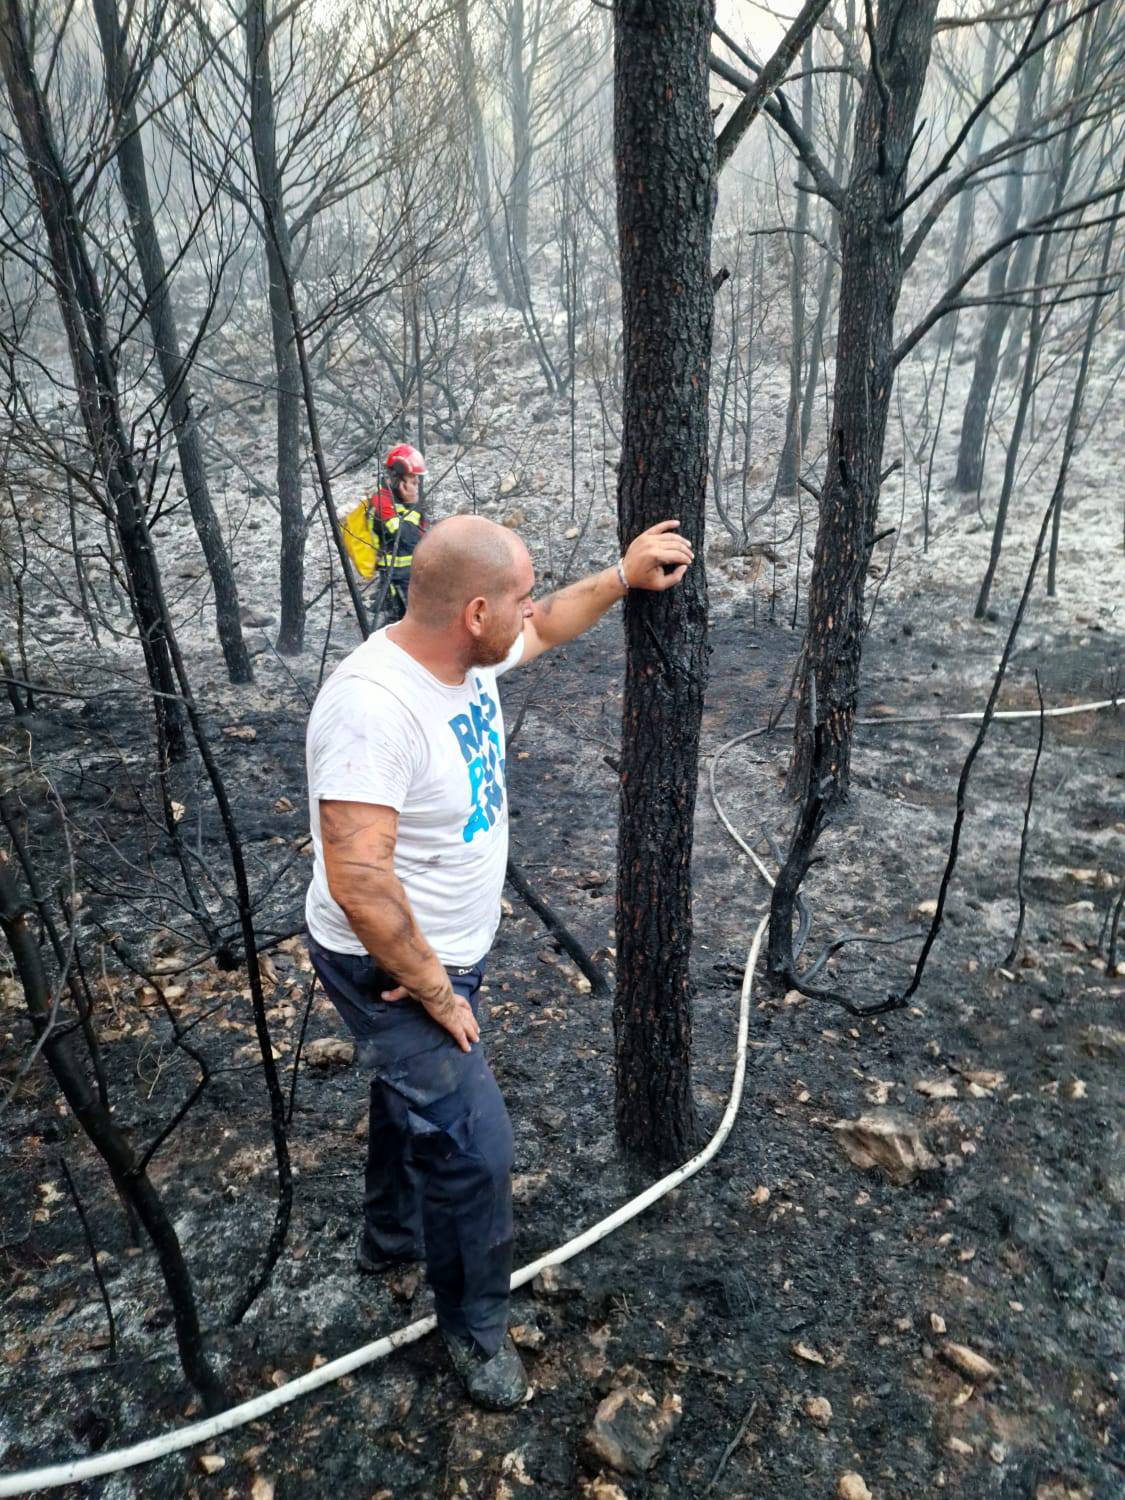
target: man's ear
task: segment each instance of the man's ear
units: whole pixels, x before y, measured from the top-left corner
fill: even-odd
[[[475,636],[483,634],[488,607],[487,601],[482,595],[470,600],[466,606],[464,616],[467,629]]]

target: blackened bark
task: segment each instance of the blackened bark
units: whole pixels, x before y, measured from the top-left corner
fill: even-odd
[[[616,1051],[616,1122],[619,1144],[631,1156],[657,1161],[682,1159],[696,1138],[690,1065],[692,998],[689,971],[692,924],[690,871],[700,724],[707,665],[705,576],[702,564],[707,463],[707,409],[713,306],[710,258],[716,163],[708,94],[708,51],[714,7],[689,0],[618,0],[615,12],[615,144],[624,344],[623,435],[618,484],[619,532],[623,548],[640,530],[668,517],[677,518],[698,559],[679,587],[666,592],[629,594],[625,609],[626,644],[616,922],[618,956],[614,1020]]]
[[[815,323],[808,344],[807,371],[801,413],[801,450],[806,451],[811,430],[823,337],[830,311],[839,249],[840,217],[838,213],[831,213],[827,248],[824,252]],[[834,181],[842,181],[844,177],[848,141],[852,119],[852,80],[848,73],[841,71],[838,77],[837,96],[836,146],[832,170]],[[851,36],[855,25],[855,0],[847,0],[845,22],[847,33]]]
[[[1030,330],[1020,396],[1009,441],[1001,490],[997,505],[989,561],[975,608],[975,618],[985,617],[1001,553],[1008,512],[1016,480],[1016,463],[1037,380],[1038,359],[1047,320],[1053,307],[1042,308],[1042,291],[1034,291]],[[1075,158],[1080,119],[1076,113],[1053,149],[1046,145],[1041,152],[1040,166],[1047,178],[1041,189],[1035,218],[1060,215]],[[1023,287],[1030,272],[1034,288],[1046,285],[1052,264],[1053,238],[1049,232],[1040,237],[1033,273],[1030,260],[1036,245],[1030,236],[1018,242],[1012,259],[1010,286]],[[1095,25],[1106,12],[1092,12],[1086,16],[1074,66],[1071,89],[1076,97],[1086,88],[1086,71]],[[1048,97],[1054,96],[1054,66],[1045,91]],[[1011,333],[1018,354],[1021,332],[1014,326]],[[1057,504],[1054,512],[1056,525],[1059,508]],[[1109,225],[1110,239],[1115,226]]]
[[[1032,313],[1031,331],[1026,355],[1019,399],[1007,448],[1004,471],[992,536],[989,559],[979,592],[974,614],[977,619],[985,619],[1001,554],[1008,513],[1015,482],[1017,460],[1036,382],[1039,354],[1046,318],[1040,302],[1041,294],[1037,293]],[[1043,236],[1040,263],[1046,263],[1049,237]]]
[[[307,532],[301,496],[300,470],[301,378],[286,290],[286,274],[292,264],[288,224],[285,216],[283,184],[277,157],[276,123],[269,50],[269,35],[264,0],[247,0],[244,20],[249,88],[251,141],[264,220],[263,235],[271,329],[277,384],[277,493],[280,516],[280,620],[277,650],[282,654],[298,654],[303,650],[305,628],[304,555]]]
[[[958,214],[950,260],[951,280],[955,280],[961,273],[965,264],[973,222],[976,197],[975,187],[971,182],[961,193],[958,206]],[[982,93],[986,94],[991,89],[995,76],[1000,34],[1000,26],[992,25],[989,30],[985,50],[980,86]],[[970,161],[980,153],[989,116],[983,111],[969,134],[966,146],[966,158]],[[939,333],[940,348],[945,351],[954,342],[959,317],[955,315],[942,320]]]
[[[794,923],[800,889],[811,865],[816,845],[827,821],[827,810],[822,791],[828,784],[823,772],[828,744],[825,727],[822,722],[813,730],[809,783],[801,803],[797,821],[786,857],[778,873],[771,899],[771,919],[768,937],[768,970],[773,978],[789,982],[795,977]]]
[[[154,698],[158,729],[174,759],[186,755],[182,716],[176,704],[177,691],[160,604],[160,584],[157,562],[147,530],[137,466],[121,410],[116,371],[99,284],[91,266],[71,186],[56,149],[47,111],[34,69],[20,0],[2,0],[0,7],[0,63],[47,238],[56,297],[66,331],[80,408],[89,443],[106,487],[129,587],[130,601]]]
[[[218,633],[230,680],[238,684],[253,681],[251,660],[242,635],[238,595],[230,559],[209,492],[200,439],[165,266],[152,213],[145,160],[134,103],[135,92],[128,74],[128,42],[118,17],[116,0],[93,0],[104,59],[107,97],[117,133],[116,154],[122,191],[127,206],[131,240],[145,291],[147,316],[165,390],[165,399],[176,437],[184,489],[214,589]]]
[[[524,54],[528,38],[525,11],[523,0],[513,0],[509,17],[509,43],[510,53],[509,84],[511,96],[510,107],[513,153],[513,171],[509,190],[507,215],[512,286],[520,307],[530,306],[529,240],[529,220],[532,144],[531,121],[531,78]],[[533,23],[537,29],[531,40],[537,46],[541,13]]]
[[[51,991],[43,965],[41,954],[18,891],[8,856],[0,849],[0,926],[10,947],[36,1037],[51,1073],[89,1139],[106,1163],[118,1193],[135,1212],[154,1246],[172,1307],[178,1347],[185,1376],[199,1393],[209,1414],[225,1406],[225,1391],[208,1362],[191,1279],[175,1230],[154,1187],[126,1138],[90,1087],[63,1028],[52,1024]]]
[[[809,707],[815,686],[816,722],[825,728],[822,798],[827,811],[846,797],[863,630],[865,576],[876,532],[882,456],[893,378],[894,319],[903,276],[901,218],[893,212],[902,199],[915,118],[928,67],[937,0],[890,0],[880,5],[874,33],[879,64],[868,71],[857,112],[852,170],[841,213],[842,270],[833,407],[808,608],[805,664],[790,788],[800,798],[808,789],[814,726]]]
[[[973,375],[962,419],[955,482],[958,489],[967,492],[977,492],[982,482],[988,410],[999,364],[1001,346],[1011,313],[1011,306],[1001,300],[1008,282],[1011,254],[1007,250],[992,259],[989,266],[987,296],[991,301],[977,345]],[[1022,207],[1025,160],[1021,155],[1007,163],[1008,176],[998,238],[1013,234],[1019,225]],[[1025,134],[1031,122],[1035,97],[1043,64],[1043,55],[1040,51],[1028,63],[1020,76],[1020,101],[1015,132],[1016,136]]]
[[[474,174],[476,179],[478,207],[490,267],[497,291],[507,305],[513,308],[517,306],[510,273],[506,248],[499,226],[493,196],[489,152],[477,82],[477,67],[473,49],[468,0],[457,0],[456,9],[462,73],[462,88],[469,119]]]
[[[803,446],[801,440],[801,398],[805,335],[806,287],[806,236],[809,219],[809,199],[812,188],[811,181],[803,169],[799,171],[794,229],[789,241],[790,265],[791,343],[789,367],[789,392],[785,434],[774,487],[775,494],[792,495],[796,493]],[[806,135],[813,135],[813,52],[811,40],[806,40],[803,57],[802,103],[801,126]]]
[[[1077,446],[1091,358],[1105,295],[1111,290],[1111,282],[1107,280],[1117,223],[1117,216],[1121,211],[1123,194],[1120,190],[1113,200],[1111,222],[1105,227],[1098,285],[1089,310],[1078,372],[1076,377],[1055,487],[1047,578],[1048,597],[1055,597],[1057,584],[1057,562],[1061,528],[1061,520],[1070,465]]]

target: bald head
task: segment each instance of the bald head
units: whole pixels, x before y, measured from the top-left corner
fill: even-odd
[[[443,629],[459,619],[466,606],[475,598],[495,599],[514,587],[519,569],[527,555],[525,546],[511,531],[483,517],[466,515],[447,518],[429,528],[413,553],[407,612],[413,622],[427,629]]]

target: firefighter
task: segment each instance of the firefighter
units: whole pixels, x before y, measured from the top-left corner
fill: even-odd
[[[357,506],[342,522],[345,547],[361,578],[376,581],[371,609],[373,627],[401,620],[405,614],[413,552],[427,526],[419,498],[420,477],[427,472],[422,452],[403,442],[391,448],[385,457],[386,482],[376,493]]]

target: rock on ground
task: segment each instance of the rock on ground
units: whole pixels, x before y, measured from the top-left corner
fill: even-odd
[[[879,1168],[896,1185],[906,1185],[924,1171],[936,1169],[940,1164],[924,1141],[919,1125],[907,1115],[890,1109],[876,1109],[853,1120],[840,1120],[831,1127],[853,1164],[863,1169]]]
[[[681,1420],[682,1404],[678,1395],[669,1395],[659,1405],[651,1392],[640,1386],[633,1385],[616,1388],[599,1405],[592,1425],[586,1435],[587,1448],[598,1459],[621,1473],[639,1475],[648,1471],[655,1465],[667,1441]]]

